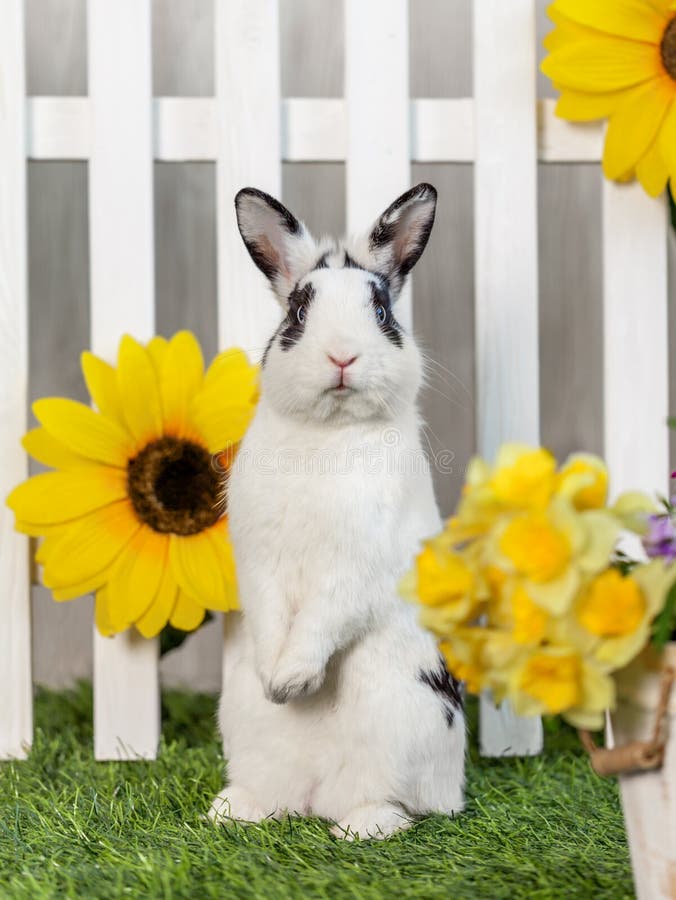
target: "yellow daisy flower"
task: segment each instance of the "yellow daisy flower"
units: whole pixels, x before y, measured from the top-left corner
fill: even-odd
[[[573,648],[562,646],[545,646],[530,655],[522,662],[513,668],[509,693],[516,712],[521,715],[562,714],[564,718],[577,728],[602,728],[604,711],[615,706],[615,684],[611,678]]]
[[[418,605],[419,621],[439,638],[439,646],[451,670],[474,694],[488,689],[497,703],[510,698],[517,712],[524,715],[560,714],[578,728],[600,728],[604,710],[614,705],[615,684],[611,674],[627,664],[649,642],[652,625],[664,604],[675,574],[659,560],[638,564],[625,576],[613,564],[617,541],[625,528],[641,533],[656,503],[639,492],[623,494],[610,508],[607,504],[608,472],[603,460],[591,454],[572,454],[558,469],[553,455],[543,449],[507,443],[499,451],[494,466],[477,457],[470,465],[458,510],[439,535],[426,541],[411,570],[401,581],[401,594]]]
[[[546,510],[523,513],[496,525],[492,541],[487,546],[486,554],[523,586],[531,599],[545,610],[555,615],[565,614],[585,575],[597,571],[606,566],[620,533],[620,524],[615,517],[603,510],[592,509],[578,512],[566,497],[558,496],[553,499]]]
[[[497,516],[510,514],[524,510],[545,508],[556,487],[556,460],[548,450],[515,443],[509,443],[500,447],[494,466],[477,456],[470,461],[460,504],[456,515],[447,522],[447,530],[452,540],[459,543],[485,535],[492,527]]]
[[[631,574],[624,575],[614,568],[606,569],[586,583],[576,599],[573,615],[557,623],[553,629],[553,636],[557,642],[569,643],[594,660],[603,671],[615,670],[624,666],[639,653],[649,640],[652,623],[661,610],[675,574],[659,560],[653,560],[635,567]]]
[[[555,0],[547,12],[556,27],[544,41],[549,54],[540,67],[561,93],[556,115],[575,122],[609,117],[603,161],[604,172],[608,178],[623,181],[637,177],[650,196],[660,195],[670,178],[673,191],[676,181],[676,20],[676,0]]]
[[[205,374],[200,346],[194,336],[184,330],[168,341],[156,336],[145,346],[125,335],[120,344],[116,369],[89,352],[82,355],[82,369],[95,409],[66,398],[39,399],[32,407],[41,426],[25,435],[23,446],[35,459],[54,470],[31,477],[12,492],[6,502],[15,513],[17,530],[43,539],[35,557],[43,567],[43,582],[59,601],[96,591],[96,622],[101,633],[110,635],[134,625],[145,638],[156,635],[168,622],[178,629],[192,630],[202,622],[207,608],[226,611],[237,607],[234,561],[228,536],[223,487],[235,451],[251,419],[256,404],[258,371],[238,349],[219,354]]]

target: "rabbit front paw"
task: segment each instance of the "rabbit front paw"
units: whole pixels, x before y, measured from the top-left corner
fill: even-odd
[[[313,694],[321,687],[325,677],[325,663],[318,659],[287,659],[283,654],[265,687],[266,698],[276,704],[281,704]]]

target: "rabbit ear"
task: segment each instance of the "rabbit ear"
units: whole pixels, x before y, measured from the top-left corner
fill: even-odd
[[[374,270],[388,279],[392,296],[396,297],[399,293],[407,275],[417,262],[426,246],[434,221],[437,197],[436,189],[431,184],[421,183],[402,195],[389,206],[376,222],[369,236],[369,252]]]
[[[269,280],[280,302],[286,307],[289,294],[300,277],[312,267],[317,250],[315,242],[303,224],[291,212],[272,196],[253,188],[244,188],[237,193],[235,200],[236,213],[239,230],[248,251],[255,264]]]

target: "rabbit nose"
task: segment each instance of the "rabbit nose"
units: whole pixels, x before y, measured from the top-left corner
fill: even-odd
[[[335,357],[330,354],[327,354],[328,357],[332,363],[333,363],[342,370],[348,367],[354,363],[358,358],[356,355],[350,358],[346,359],[339,359]]]

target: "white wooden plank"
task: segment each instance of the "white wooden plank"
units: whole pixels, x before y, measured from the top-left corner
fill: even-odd
[[[216,205],[218,221],[218,323],[219,347],[229,347],[237,343],[258,360],[279,319],[279,313],[271,297],[264,278],[251,261],[237,229],[234,200],[236,192],[245,186],[256,187],[276,197],[281,195],[279,31],[278,0],[216,0],[216,112],[218,120],[218,138],[216,180]]]
[[[92,349],[108,359],[114,356],[121,333],[128,332],[140,339],[148,339],[153,333],[154,290],[151,67],[151,0],[90,0],[88,7],[88,61],[91,125],[91,152],[89,184]],[[144,641],[129,632],[107,640],[94,631],[94,707],[95,753],[97,759],[155,757],[157,749],[160,719],[157,641]]]
[[[419,99],[411,102],[411,157],[414,162],[436,162],[443,158],[457,162],[473,162],[475,153],[474,120],[474,103],[472,99],[452,99],[448,100],[428,99]]]
[[[218,125],[217,171],[217,237],[219,346],[240,345],[256,359],[261,356],[266,342],[280,317],[263,276],[252,264],[238,232],[234,207],[234,196],[244,186],[254,186],[280,198],[281,191],[281,153],[279,23],[278,0],[215,0],[215,23],[216,110]]]
[[[590,122],[586,123],[570,122],[557,117],[555,113],[556,101],[551,99],[546,99],[538,101],[538,156],[542,162],[599,162],[603,157],[604,134],[604,126],[602,122]]]
[[[345,0],[345,97],[347,105],[347,143],[346,176],[347,226],[349,233],[361,232],[370,226],[378,215],[398,196],[410,187],[410,128],[408,20],[408,0]],[[412,320],[410,284],[399,299],[397,315],[405,326],[410,326]]]
[[[282,159],[287,162],[309,160],[318,162],[325,161],[344,161],[347,153],[346,138],[346,105],[343,99],[288,98],[282,100]]]
[[[156,159],[168,161],[213,161],[217,155],[218,137],[217,130],[216,103],[213,98],[180,98],[155,98],[154,103],[154,154]]]
[[[345,161],[347,154],[347,117],[345,100],[338,98],[283,98],[281,102],[281,157],[286,162]],[[474,102],[472,98],[448,99],[422,99],[410,100],[410,149],[412,162],[473,162],[475,153],[474,122]],[[214,161],[217,156],[218,138],[216,101],[211,97],[159,97],[154,99],[154,157],[162,161]],[[32,97],[27,100],[28,154],[31,159],[89,159],[89,99],[81,97]],[[541,162],[600,162],[603,150],[603,128],[601,123],[569,123],[554,116],[555,100],[540,100],[538,104],[538,153]]]
[[[474,65],[476,142],[475,195],[476,358],[478,403],[478,442],[480,454],[491,460],[502,442],[516,439],[537,445],[539,438],[538,346],[537,171],[535,20],[535,0],[474,0]],[[542,748],[542,728],[540,720],[517,718],[507,706],[496,712],[490,698],[481,698],[481,752],[488,756],[537,754]]]
[[[240,345],[256,362],[261,357],[265,346],[280,317],[264,276],[254,267],[238,232],[234,204],[235,194],[245,186],[257,187],[279,198],[281,193],[281,146],[279,16],[278,0],[215,0],[215,79],[218,128],[217,164],[217,199],[218,328],[220,348]],[[224,615],[223,649],[224,659],[228,654],[230,629],[240,620],[237,613]]]
[[[676,692],[672,688],[665,727],[667,738],[664,760],[660,769],[619,776],[624,817],[629,845],[637,900],[672,900],[676,894],[676,803],[676,742],[673,737],[676,732]],[[661,673],[642,670],[636,662],[618,675],[618,702],[616,711],[612,715],[613,738],[606,745],[624,745],[633,741],[650,741],[654,732],[656,713],[661,692]],[[665,647],[663,666],[676,669],[676,643],[672,642]]]
[[[26,429],[27,385],[26,171],[25,124],[24,29],[22,0],[0,0],[0,190],[0,461],[0,499],[27,476],[26,456],[19,441]],[[26,756],[32,741],[32,697],[29,552],[27,539],[14,532],[13,513],[0,501],[0,759]]]
[[[667,209],[664,197],[649,199],[638,183],[623,185],[605,181],[603,191],[604,353],[604,431],[605,455],[612,478],[611,490],[613,494],[632,488],[654,493],[668,489],[669,460],[668,455],[669,434],[666,424],[668,412]]]
[[[33,159],[58,160],[60,159],[87,160],[90,154],[90,102],[88,97],[31,97],[27,99],[27,145],[29,157]]]

